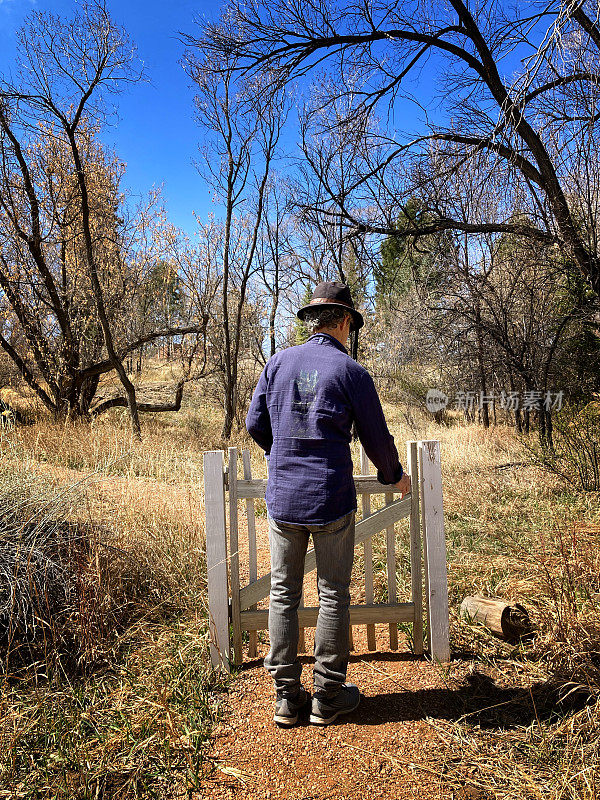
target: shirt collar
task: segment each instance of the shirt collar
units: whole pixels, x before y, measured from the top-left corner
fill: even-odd
[[[307,341],[311,341],[316,339],[320,340],[320,343],[333,345],[335,347],[348,355],[348,351],[340,341],[333,336],[324,332],[317,332],[310,337]]]

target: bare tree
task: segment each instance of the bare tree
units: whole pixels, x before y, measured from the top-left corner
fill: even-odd
[[[257,270],[257,247],[265,210],[265,198],[280,136],[287,114],[287,102],[283,91],[265,92],[260,81],[241,82],[236,80],[234,65],[226,59],[221,59],[219,69],[202,55],[190,49],[187,62],[187,70],[199,88],[196,103],[198,119],[204,136],[202,170],[225,207],[220,236],[216,238],[221,260],[221,316],[223,337],[222,366],[224,421],[222,436],[229,439],[239,405],[238,384],[243,338],[243,323],[248,285]]]
[[[268,314],[268,326],[269,356],[273,356],[281,342],[277,335],[280,305],[299,278],[296,267],[298,263],[295,245],[295,236],[296,230],[290,209],[293,204],[291,196],[293,190],[291,185],[277,176],[273,176],[265,195],[264,220],[258,246],[257,255],[260,277],[267,294],[269,307]]]
[[[115,370],[124,389],[134,432],[141,435],[135,388],[124,367],[123,358],[147,342],[164,336],[183,335],[185,330],[144,331],[136,340],[123,341],[124,309],[139,283],[139,271],[134,263],[140,240],[134,241],[140,223],[125,219],[119,188],[122,167],[98,144],[97,133],[107,116],[106,95],[141,77],[133,70],[133,50],[124,33],[112,22],[103,3],[84,3],[68,22],[46,13],[33,12],[19,34],[18,81],[0,80],[0,298],[9,313],[0,335],[0,345],[17,366],[25,381],[49,410],[58,415],[88,415],[101,375]],[[200,333],[206,322],[195,320],[187,332]],[[21,331],[28,345],[25,349],[17,343]]]
[[[455,234],[455,245],[449,252],[448,274],[442,291],[434,290],[421,299],[427,310],[426,324],[433,327],[442,350],[440,358],[455,386],[473,391],[473,406],[468,410],[473,418],[477,410],[486,428],[490,423],[490,411],[496,414],[499,398],[518,393],[517,404],[505,403],[505,409],[514,414],[515,427],[529,431],[532,414],[537,418],[539,437],[551,443],[553,410],[559,390],[567,397],[578,383],[591,380],[598,367],[598,346],[583,371],[573,358],[579,338],[592,323],[591,315],[581,311],[582,281],[577,270],[564,264],[552,248],[542,249],[528,241],[506,235],[498,239],[488,236],[476,253],[463,234]],[[519,407],[527,395],[528,401],[524,408]],[[430,338],[425,331],[423,340]]]
[[[377,110],[393,113],[397,100],[410,97],[405,82],[427,64],[436,69],[444,112],[438,123],[428,121],[427,132],[403,139],[381,134],[375,157],[365,157],[365,167],[355,181],[354,192],[372,197],[373,203],[350,203],[330,195],[339,217],[350,230],[392,235],[403,198],[437,193],[429,184],[448,168],[466,173],[486,154],[490,170],[500,171],[508,182],[518,183],[530,213],[526,218],[513,216],[514,205],[509,203],[501,219],[464,219],[453,214],[452,203],[431,204],[435,217],[425,226],[403,234],[414,236],[450,229],[478,235],[512,233],[545,244],[557,243],[576,266],[598,299],[600,292],[600,259],[596,244],[596,221],[588,215],[583,225],[579,216],[595,207],[598,190],[592,170],[581,170],[581,153],[593,153],[598,115],[600,31],[594,2],[586,0],[556,0],[547,4],[521,3],[510,9],[500,1],[475,5],[467,0],[392,2],[388,0],[363,0],[350,4],[327,2],[317,4],[229,0],[220,24],[206,24],[200,44],[211,57],[226,52],[244,74],[268,73],[279,85],[308,74],[318,66],[330,69],[337,98],[351,98],[348,118],[356,120]],[[403,179],[385,187],[390,165],[401,162]],[[515,55],[522,60],[525,68],[512,78]],[[376,205],[381,212],[375,219],[361,212]],[[427,169],[433,156],[437,169]]]

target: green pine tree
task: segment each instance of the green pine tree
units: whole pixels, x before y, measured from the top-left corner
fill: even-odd
[[[434,289],[439,286],[443,278],[444,263],[444,255],[448,253],[451,246],[449,235],[444,232],[417,238],[389,235],[382,243],[380,250],[381,259],[374,268],[376,299],[379,303],[392,299],[406,296],[415,284],[424,289]],[[430,213],[424,210],[420,201],[416,199],[409,200],[395,226],[398,231],[402,232],[425,225],[433,218]]]

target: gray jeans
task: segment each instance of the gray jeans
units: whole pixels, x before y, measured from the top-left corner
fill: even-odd
[[[354,554],[355,510],[328,525],[294,525],[276,521],[269,517],[269,535],[271,558],[271,584],[269,610],[270,650],[263,664],[274,679],[276,691],[294,694],[300,686],[301,666],[297,654],[299,634],[298,609],[301,598],[304,573],[304,562],[309,539],[312,533],[316,557],[319,606],[314,648],[314,692],[329,697],[335,696],[346,679],[349,651],[349,587]]]

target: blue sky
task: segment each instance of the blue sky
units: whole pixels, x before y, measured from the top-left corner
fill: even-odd
[[[214,204],[212,194],[192,162],[199,156],[198,146],[200,132],[194,118],[193,89],[191,82],[178,62],[183,56],[184,46],[177,36],[179,32],[197,33],[194,19],[203,17],[213,19],[219,15],[220,3],[200,0],[107,0],[107,5],[113,19],[124,28],[137,46],[138,56],[144,64],[148,82],[131,85],[117,98],[118,118],[103,134],[103,140],[114,148],[118,156],[127,166],[125,184],[136,196],[144,196],[154,185],[161,186],[169,220],[190,233],[195,229],[194,213],[204,219],[212,211],[218,214],[220,206]],[[16,32],[32,9],[49,11],[59,16],[69,17],[76,6],[75,0],[0,0],[0,72],[11,71],[15,64]],[[415,108],[407,102],[402,109],[401,120],[411,128],[415,118]],[[294,146],[294,113],[289,119],[285,145],[290,149]],[[421,75],[419,91],[428,80]]]
[[[105,131],[104,139],[127,165],[125,184],[135,195],[143,196],[155,185],[161,186],[169,218],[174,224],[192,233],[195,228],[194,213],[204,219],[212,211],[219,212],[221,207],[213,203],[212,194],[192,162],[198,157],[199,130],[194,118],[194,89],[179,62],[185,49],[178,36],[180,31],[194,33],[198,31],[194,18],[214,19],[221,9],[219,0],[108,0],[109,11],[116,22],[123,26],[138,48],[138,56],[145,66],[148,82],[131,85],[117,98],[119,115],[113,127]],[[15,33],[31,9],[46,10],[68,18],[76,6],[76,0],[0,0],[0,72],[10,71],[15,64]],[[422,70],[405,83],[424,106],[421,112],[409,101],[400,102],[396,108],[396,120],[399,127],[412,133],[423,130],[422,116],[424,111],[437,117],[434,84],[440,63],[434,55]],[[292,112],[285,136],[287,150],[294,147],[294,116]],[[512,69],[517,63],[505,65]]]
[[[114,147],[119,157],[127,164],[126,185],[138,194],[144,194],[154,185],[161,185],[169,217],[173,223],[191,232],[195,229],[193,212],[204,218],[213,208],[211,194],[193,164],[198,152],[199,133],[194,118],[193,100],[194,92],[184,71],[178,63],[183,54],[183,46],[177,37],[179,31],[194,32],[194,16],[213,17],[218,14],[219,4],[205,0],[109,0],[107,5],[114,20],[124,27],[137,46],[139,58],[144,62],[149,82],[131,86],[118,99],[119,118],[114,127],[105,133],[103,139]],[[48,10],[55,14],[68,17],[76,4],[71,0],[0,0],[0,72],[11,70],[15,59],[15,33],[31,9]]]
[[[198,145],[201,135],[194,117],[194,89],[179,62],[185,51],[178,32],[196,33],[195,18],[215,19],[221,7],[217,0],[106,0],[112,18],[125,29],[137,47],[138,57],[144,64],[148,81],[129,86],[117,99],[118,119],[103,134],[104,139],[127,165],[125,185],[136,196],[143,196],[155,185],[162,187],[162,194],[170,221],[192,234],[195,228],[194,214],[204,219],[212,211],[218,214],[222,207],[214,204],[212,193],[192,162],[199,156]],[[69,17],[76,6],[76,0],[0,0],[0,72],[11,71],[15,62],[15,33],[33,9],[49,11],[60,16]],[[435,113],[434,97],[435,57],[408,84],[428,111]],[[423,128],[418,118],[423,115],[411,102],[403,101],[396,110],[398,126],[412,133]],[[295,144],[294,115],[292,111],[285,136],[285,145],[289,151]]]

